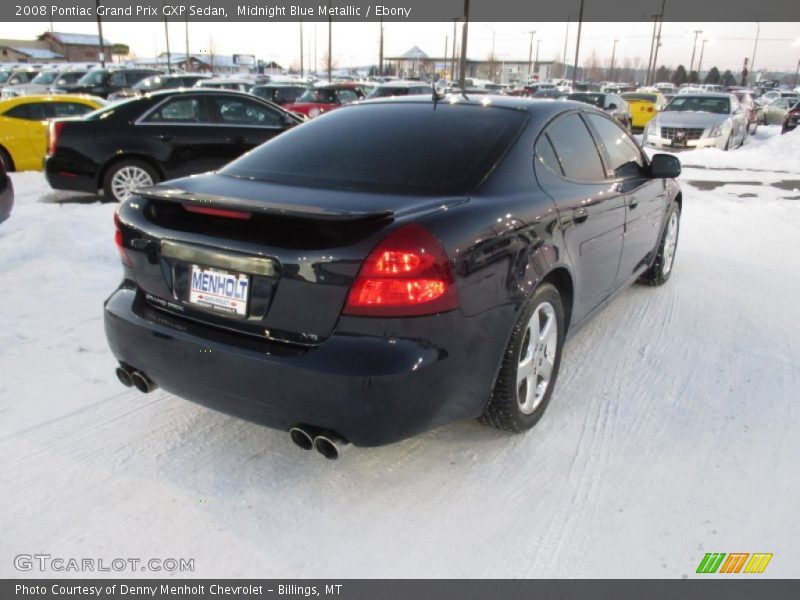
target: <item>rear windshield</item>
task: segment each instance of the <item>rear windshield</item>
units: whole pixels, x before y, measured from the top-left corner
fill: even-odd
[[[336,89],[319,89],[309,88],[298,98],[297,102],[322,103],[330,104],[332,103],[336,103]]]
[[[679,96],[674,97],[665,109],[665,111],[687,111],[706,112],[720,114],[726,114],[730,113],[730,102],[728,98],[695,96]]]
[[[102,84],[105,80],[108,74],[108,71],[100,70],[95,70],[87,73],[80,79],[78,83],[88,85],[95,85]]]
[[[526,121],[527,113],[515,110],[471,105],[394,103],[390,104],[367,104],[343,108],[303,124],[277,137],[225,167],[221,172],[226,175],[292,185],[368,191],[380,191],[415,194],[463,194],[469,192],[483,180],[514,140]]]
[[[31,81],[31,83],[43,85],[50,84],[54,82],[58,75],[58,71],[49,71],[47,72],[42,72]]]
[[[621,96],[627,101],[645,101],[653,103],[657,103],[657,96],[653,94],[639,93],[625,93]]]
[[[590,104],[601,108],[603,107],[604,95],[600,94],[594,94],[579,93],[575,94],[569,94],[567,97],[568,100],[573,100],[582,102]]]

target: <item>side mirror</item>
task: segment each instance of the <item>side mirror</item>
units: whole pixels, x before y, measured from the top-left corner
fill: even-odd
[[[650,162],[650,170],[652,178],[677,178],[681,173],[681,165],[679,159],[673,155],[660,153],[653,156]]]

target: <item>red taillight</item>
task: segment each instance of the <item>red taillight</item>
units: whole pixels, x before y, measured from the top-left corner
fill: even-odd
[[[58,138],[62,129],[64,125],[64,122],[58,121],[51,121],[49,124],[48,138],[49,136],[48,145],[48,155],[54,155],[56,149]]]
[[[451,267],[446,254],[440,243],[428,230],[417,224],[410,224],[395,231],[380,243],[367,257],[350,291],[343,313],[348,315],[384,317],[417,316],[433,314],[448,311],[458,307],[458,296]]]
[[[121,260],[123,264],[130,267],[131,265],[130,259],[125,249],[123,242],[123,235],[121,229],[121,225],[118,210],[114,214],[115,235],[114,238],[115,244],[120,255]]]
[[[215,208],[211,207],[192,205],[184,205],[184,209],[188,212],[233,219],[248,220],[252,217],[251,213],[233,210]]]

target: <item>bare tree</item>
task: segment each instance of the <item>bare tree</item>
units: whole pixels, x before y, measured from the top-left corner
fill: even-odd
[[[328,66],[328,52],[324,51],[319,61],[319,66],[320,64],[322,70],[327,70]],[[335,70],[339,68],[340,64],[334,54],[331,58],[330,66],[331,70]]]
[[[211,72],[212,75],[215,74],[215,64],[216,50],[215,43],[213,35],[209,35],[208,50]]]

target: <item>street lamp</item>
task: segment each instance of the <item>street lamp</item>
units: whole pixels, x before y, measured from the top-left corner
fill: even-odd
[[[760,24],[761,23],[757,22],[757,33],[755,39],[753,52],[752,57],[750,64],[750,71],[752,82],[755,82],[755,72],[754,74],[755,66],[755,62],[756,51],[758,43],[760,32]]]
[[[701,30],[694,30],[694,38],[692,55],[690,63],[689,74],[692,72],[694,64],[694,60],[696,49],[697,39],[699,35],[704,32]]]
[[[492,32],[492,47],[490,61],[491,72],[490,73],[490,78],[494,83],[495,77],[495,30],[491,27],[484,24],[484,26]]]
[[[532,81],[532,65],[533,43],[533,39],[536,32],[537,31],[533,30],[528,32],[530,35],[529,56],[528,65],[528,79]],[[538,53],[538,43],[537,45],[537,55]]]
[[[613,39],[612,55],[610,65],[609,72],[607,76],[610,81],[614,81],[613,76],[615,57],[615,52],[617,44],[619,41],[619,39]]]
[[[703,58],[704,54],[704,50],[706,43],[710,41],[710,40],[706,38],[702,40],[700,57],[699,57],[697,73],[698,73],[698,82],[700,79],[700,74],[701,74]]]

